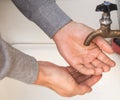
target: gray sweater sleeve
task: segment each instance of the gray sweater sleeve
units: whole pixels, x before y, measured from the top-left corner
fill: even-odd
[[[58,6],[55,1],[56,0],[12,0],[13,2],[20,11],[29,19],[37,24],[50,38],[52,38],[56,32],[60,29],[65,25],[71,21],[71,17],[70,19]]]
[[[23,53],[20,51],[16,49],[11,46],[0,37],[0,79],[3,79],[4,77],[8,77],[16,79],[22,81],[26,83],[31,83],[35,82],[36,78],[37,80],[38,70],[38,64],[36,60],[32,57]]]

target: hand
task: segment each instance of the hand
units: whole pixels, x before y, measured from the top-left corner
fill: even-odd
[[[102,74],[102,72],[105,72],[111,70],[109,69],[115,65],[115,62],[113,61],[105,55],[102,51],[104,51],[108,53],[113,53],[113,51],[112,49],[106,41],[101,37],[96,37],[89,46],[82,45],[88,35],[93,31],[93,29],[89,27],[79,23],[71,22],[70,22],[61,29],[55,34],[53,38],[55,42],[60,53],[63,57],[68,63],[69,64],[77,70],[82,73],[88,75],[95,75]]]
[[[72,67],[68,67],[58,66],[54,64],[47,62],[39,62],[39,67],[40,69],[37,81],[36,80],[35,84],[45,86],[53,90],[58,93],[58,94],[62,96],[66,96],[68,97],[78,95],[82,95],[86,93],[91,91],[92,89],[91,90],[92,85],[93,85],[100,80],[101,76],[102,75],[87,76],[80,73],[73,68]]]

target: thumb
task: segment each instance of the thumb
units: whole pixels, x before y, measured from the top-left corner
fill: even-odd
[[[98,36],[92,41],[99,47],[99,48],[107,53],[114,53],[114,51],[113,51],[111,46],[109,44],[105,39],[102,38],[104,37]]]
[[[80,95],[84,95],[84,94],[92,91],[92,90],[89,86],[85,85],[82,84],[81,86],[81,84],[77,86],[79,87],[75,90],[77,90],[77,94]]]

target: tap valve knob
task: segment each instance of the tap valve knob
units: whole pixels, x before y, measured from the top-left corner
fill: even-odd
[[[114,10],[117,10],[117,5],[106,1],[103,1],[105,2],[101,4],[96,7],[96,11],[100,11],[105,13],[109,13]]]

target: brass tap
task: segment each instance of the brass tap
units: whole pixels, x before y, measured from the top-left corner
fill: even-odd
[[[113,4],[109,2],[103,1],[105,2],[101,4],[96,7],[96,11],[102,11],[103,12],[102,17],[100,20],[100,28],[90,33],[86,39],[84,43],[84,45],[88,46],[89,44],[90,46],[90,42],[97,36],[100,36],[104,38],[115,38],[116,36],[116,38],[120,37],[120,30],[111,30],[111,27],[112,21],[110,17],[110,11],[115,10],[117,10],[117,5],[115,4]]]

